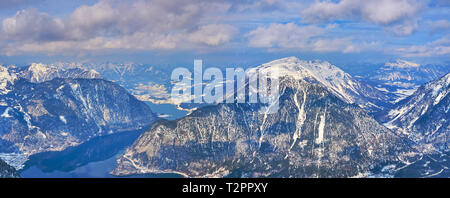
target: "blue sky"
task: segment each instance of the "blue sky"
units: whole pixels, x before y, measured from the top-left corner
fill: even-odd
[[[195,58],[207,59],[212,64],[256,64],[274,59],[292,55],[305,59],[323,59],[336,64],[379,63],[395,59],[403,59],[423,63],[448,63],[450,59],[450,1],[440,0],[431,1],[405,0],[348,0],[332,1],[248,0],[139,0],[135,1],[113,0],[87,0],[69,1],[47,0],[1,0],[0,5],[0,63],[9,64],[26,64],[32,62],[74,61],[83,62],[101,62],[106,61],[174,64],[191,62]]]

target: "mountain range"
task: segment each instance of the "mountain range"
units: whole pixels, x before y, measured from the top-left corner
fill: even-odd
[[[394,104],[410,95],[420,86],[428,82],[433,81],[441,77],[450,72],[450,65],[429,64],[419,65],[421,64],[398,59],[400,60],[391,61],[386,63],[382,66],[375,70],[362,75],[362,80],[369,83],[379,90],[384,92],[385,95],[390,97],[389,101]]]
[[[63,63],[57,64],[57,67],[71,69],[83,69],[89,71],[97,72],[105,79],[116,83],[128,90],[132,94],[139,99],[143,101],[148,101],[156,104],[161,103],[167,103],[169,95],[168,92],[171,87],[170,78],[171,67],[156,67],[146,64],[122,63],[109,63],[93,64],[75,64]]]
[[[123,64],[49,65],[34,63],[26,67],[0,66],[0,156],[6,163],[0,162],[0,177],[17,177],[16,169],[21,169],[30,156],[44,167],[63,166],[55,169],[75,169],[82,156],[73,157],[68,165],[51,162],[56,151],[67,151],[61,156],[72,155],[79,151],[96,151],[94,155],[101,159],[115,155],[120,149],[104,152],[93,146],[98,140],[106,145],[118,144],[119,138],[96,139],[116,133],[140,130],[146,131],[132,134],[126,143],[120,142],[121,149],[138,137],[120,156],[111,174],[119,176],[153,173],[173,173],[188,177],[449,177],[449,138],[450,78],[449,67],[436,65],[422,65],[402,60],[389,62],[365,76],[352,76],[341,69],[325,61],[304,61],[292,56],[270,62],[248,70],[250,76],[258,72],[279,77],[279,110],[274,113],[267,112],[273,103],[223,103],[195,106],[195,110],[175,120],[158,119],[147,104],[157,107],[168,99],[167,89],[172,86],[168,79],[168,72],[146,65]],[[248,91],[246,97],[262,92]],[[40,162],[39,156],[47,156],[44,162]],[[250,81],[246,81],[245,89],[249,88]]]
[[[326,62],[306,62],[293,57],[289,57],[264,64],[250,71],[275,74],[280,78],[279,110],[275,113],[268,114],[261,111],[266,105],[259,103],[255,104],[243,103],[221,104],[204,107],[181,119],[172,121],[159,120],[132,145],[118,161],[118,165],[111,173],[117,175],[142,174],[151,172],[164,173],[175,173],[190,177],[349,177],[370,175],[372,170],[389,163],[408,164],[421,156],[410,145],[410,141],[400,134],[396,134],[379,123],[364,110],[370,99],[379,99],[368,92],[361,91],[361,88],[374,90],[369,86],[360,83],[338,68]]]
[[[435,81],[427,83],[418,88],[416,92],[410,96],[399,102],[390,110],[385,113],[380,119],[387,127],[404,134],[408,135],[410,139],[416,142],[427,150],[435,150],[443,152],[449,150],[450,134],[450,124],[448,119],[450,116],[449,108],[450,110],[450,73],[449,73]]]
[[[42,65],[33,65],[22,69],[0,67],[0,73],[2,77],[0,101],[0,156],[13,154],[27,156],[46,151],[60,151],[72,146],[78,145],[94,137],[120,132],[133,131],[149,126],[157,118],[148,106],[130,94],[126,90],[115,83],[100,79],[98,73],[81,69],[73,69],[69,70],[52,68]],[[11,163],[15,168],[20,169],[22,164]],[[24,162],[20,160],[14,162]]]
[[[53,65],[48,65],[40,63],[33,63],[29,66],[25,67],[19,67],[21,68],[16,67],[10,68],[15,73],[17,73],[17,76],[28,80],[33,83],[38,83],[47,81],[51,80],[55,78],[70,78],[77,79],[75,78],[92,79],[101,79],[103,78],[97,71],[93,70],[89,70],[85,68],[79,67],[66,68]]]

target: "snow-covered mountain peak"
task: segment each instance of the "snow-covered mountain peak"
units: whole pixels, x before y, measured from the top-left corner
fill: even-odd
[[[50,66],[40,63],[32,63],[27,69],[30,74],[30,81],[35,82],[40,82],[44,80],[49,74],[50,73],[55,71],[57,69],[54,67]]]
[[[394,61],[396,62],[388,62],[384,65],[388,67],[399,68],[416,68],[420,66],[421,65],[413,62],[397,59],[399,60]]]
[[[311,76],[310,72],[303,67],[302,64],[303,61],[295,57],[287,57],[289,58],[284,58],[272,61],[268,63],[263,64],[257,67],[250,70],[250,72],[258,71],[258,72],[266,74],[272,77],[283,77],[287,76],[291,77],[295,79],[303,79],[303,78]]]
[[[34,83],[47,81],[56,78],[86,78],[90,79],[95,78],[103,78],[97,71],[93,70],[89,70],[84,68],[78,67],[66,67],[62,65],[48,65],[40,63],[33,63],[19,74],[20,76]]]
[[[94,75],[102,76],[101,75],[101,74],[95,70],[93,69],[87,70],[89,69],[85,69],[85,70]]]
[[[324,86],[337,96],[349,103],[355,103],[360,99],[357,99],[361,94],[358,88],[362,86],[348,74],[339,68],[325,61],[316,60],[312,61],[305,61],[301,60],[296,57],[287,57],[263,64],[249,71],[252,72],[259,71],[260,73],[264,73],[272,77],[287,77],[299,80],[316,81]]]
[[[28,70],[36,73],[44,73],[49,71],[50,70],[55,69],[55,67],[54,66],[50,66],[42,63],[33,63],[29,66]]]
[[[0,72],[2,72],[2,73],[8,70],[7,68],[1,65],[0,66]]]
[[[262,65],[256,68],[258,70],[262,72],[269,72],[274,75],[278,74],[279,77],[286,76],[294,77],[296,79],[302,79],[305,77],[326,78],[331,79],[330,77],[334,76],[338,77],[351,77],[342,70],[326,61],[315,60],[313,61],[307,61],[301,60],[296,57],[288,57],[269,62]]]
[[[7,69],[9,68],[3,67],[1,64],[0,67],[0,94],[7,94],[10,90],[6,87],[10,84],[14,83],[14,82],[17,78],[17,76],[13,73],[9,73],[11,72]]]

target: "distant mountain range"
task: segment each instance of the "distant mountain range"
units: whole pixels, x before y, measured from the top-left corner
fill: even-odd
[[[380,99],[374,96],[377,92],[370,87],[355,80],[348,74],[326,62],[310,62],[302,61],[294,57],[290,57],[261,65],[252,71],[272,73],[277,72],[280,78],[280,109],[274,114],[260,113],[265,104],[221,104],[204,107],[181,119],[173,121],[162,120],[158,121],[134,143],[118,161],[118,166],[111,173],[117,175],[141,174],[150,172],[163,173],[176,173],[191,177],[340,177],[367,176],[371,174],[371,170],[388,163],[399,163],[407,164],[421,156],[410,145],[408,139],[391,131],[376,121],[362,108],[370,107],[367,101]]]
[[[78,67],[68,68],[60,67],[53,65],[47,65],[40,63],[32,63],[30,66],[17,68],[17,67],[11,68],[12,72],[17,73],[17,76],[28,80],[33,83],[38,83],[47,81],[51,80],[55,78],[71,78],[76,79],[74,78],[95,79],[101,79],[103,78],[99,73],[94,70],[89,70],[84,68]]]
[[[119,132],[137,130],[150,125],[156,118],[148,106],[131,95],[123,88],[114,83],[100,79],[98,73],[81,69],[63,69],[34,64],[25,68],[10,68],[0,67],[0,73],[2,77],[0,100],[0,156],[12,153],[28,156],[37,153],[47,151],[59,151],[71,146],[80,144],[94,137]],[[21,164],[13,164],[16,168],[20,168]]]
[[[427,64],[423,65],[403,60],[395,60],[397,61],[388,62],[383,66],[373,71],[363,74],[362,80],[374,86],[379,90],[384,92],[384,94],[390,97],[389,101],[393,104],[410,95],[420,86],[430,81],[438,79],[450,71],[450,65]]]
[[[159,103],[166,103],[169,97],[170,81],[170,77],[171,67],[154,67],[150,65],[127,63],[129,64],[104,63],[102,64],[87,64],[79,65],[75,67],[70,64],[61,64],[60,67],[73,68],[82,68],[100,73],[105,79],[114,82],[127,89],[132,94],[142,101],[148,101],[156,104]]]
[[[408,135],[410,139],[416,142],[427,150],[437,150],[442,152],[450,150],[450,95],[450,73],[449,73],[439,79],[428,83],[418,88],[416,92],[410,96],[396,104],[395,107],[388,111],[382,116],[381,121],[385,122],[385,125],[395,131]]]

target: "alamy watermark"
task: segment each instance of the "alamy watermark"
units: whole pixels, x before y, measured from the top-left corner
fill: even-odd
[[[174,85],[171,92],[171,100],[177,103],[195,103],[200,104],[205,103],[209,104],[226,103],[239,103],[262,104],[259,110],[263,113],[271,114],[277,112],[279,107],[279,80],[276,71],[263,71],[253,68],[245,70],[241,68],[225,68],[225,77],[221,69],[213,67],[207,69],[203,72],[203,64],[202,60],[194,60],[194,68],[193,72],[186,68],[181,67],[174,69],[171,75],[171,80]]]

